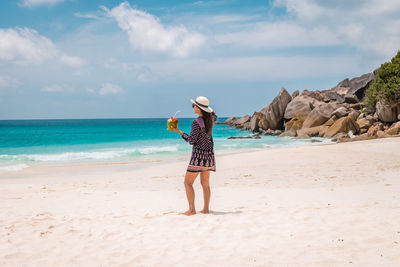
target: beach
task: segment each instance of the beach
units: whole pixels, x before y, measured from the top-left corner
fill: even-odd
[[[69,164],[53,166],[35,166],[20,170],[0,172],[0,266],[238,266],[397,266],[400,261],[400,138],[384,138],[365,141],[312,146],[290,147],[231,153],[220,155],[216,152],[217,171],[210,176],[211,194],[210,213],[185,216],[179,213],[188,210],[183,181],[190,154],[181,158],[137,167],[136,163],[112,163]],[[199,176],[194,184],[196,209],[200,212],[203,202]]]

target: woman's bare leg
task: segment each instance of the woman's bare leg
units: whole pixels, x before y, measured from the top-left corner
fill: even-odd
[[[209,209],[210,195],[211,194],[210,189],[209,183],[210,171],[204,171],[200,173],[201,183],[201,184],[203,188],[204,203],[204,207],[202,211],[200,212],[205,213],[209,213]]]
[[[187,197],[189,205],[189,210],[185,212],[183,213],[188,216],[196,214],[195,205],[194,203],[195,195],[193,187],[193,184],[198,174],[198,172],[189,172],[187,170],[185,177],[185,179],[184,183]]]

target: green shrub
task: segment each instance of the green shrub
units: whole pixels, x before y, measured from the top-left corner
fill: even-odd
[[[388,102],[400,101],[400,51],[398,51],[397,55],[391,59],[391,62],[387,62],[381,65],[377,72],[376,78],[372,84],[366,92],[366,98],[364,102],[367,111],[371,113],[375,111],[375,106],[377,101],[380,100]]]

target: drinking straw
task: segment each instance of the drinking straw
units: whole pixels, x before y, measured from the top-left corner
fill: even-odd
[[[176,114],[180,112],[180,110],[178,110],[174,115],[173,117],[176,118]]]

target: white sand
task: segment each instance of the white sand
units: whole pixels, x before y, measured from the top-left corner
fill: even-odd
[[[138,169],[126,164],[95,165],[89,166],[31,167],[20,171],[0,173],[0,266],[61,266],[70,265],[93,266],[394,266],[400,266],[400,137],[367,141],[296,148],[287,148],[234,154],[217,157],[217,172],[211,174],[211,215],[197,214],[190,217],[178,214],[187,209],[183,179],[189,156],[181,161]],[[197,210],[201,210],[203,202],[202,190],[198,179],[195,184]]]

